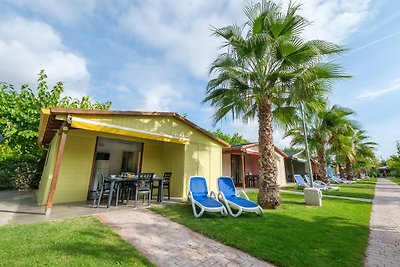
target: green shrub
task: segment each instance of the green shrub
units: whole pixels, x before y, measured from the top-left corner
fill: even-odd
[[[37,187],[38,176],[40,180],[40,175],[36,173],[38,162],[36,157],[19,156],[17,157],[10,157],[0,160],[0,190],[23,190]]]

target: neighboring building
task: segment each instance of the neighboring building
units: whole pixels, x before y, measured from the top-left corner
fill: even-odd
[[[258,187],[259,163],[259,152],[258,143],[234,146],[223,149],[222,163],[224,176],[231,176],[237,186],[248,187]],[[275,156],[277,164],[277,181],[280,186],[286,185],[286,179],[284,159],[288,156],[282,151],[275,146]]]
[[[302,158],[303,157],[302,155],[303,151],[299,151],[301,152],[284,152],[287,154],[287,158],[285,158],[285,164],[286,178],[287,182],[294,182],[293,174],[299,174],[303,176],[305,174],[309,172],[307,169],[307,160]],[[315,176],[318,172],[318,164],[317,160],[313,159],[311,159],[312,171]]]
[[[285,162],[286,180],[289,182],[294,182],[293,174],[298,174],[303,175],[307,172],[306,169],[306,160],[301,158],[300,158],[302,151],[298,152],[285,152],[287,156],[289,157],[285,158]]]
[[[159,176],[168,171],[172,172],[171,187],[171,195],[177,197],[186,197],[188,190],[188,180],[190,176],[201,175],[208,179],[209,190],[216,190],[216,178],[222,175],[222,148],[229,146],[226,142],[222,141],[178,114],[169,112],[144,112],[104,110],[91,110],[55,108],[41,110],[41,116],[38,143],[48,148],[48,153],[37,195],[38,205],[47,203],[53,177],[58,177],[55,181],[54,203],[74,202],[87,200],[90,195],[90,191],[97,185],[95,181],[96,173],[101,172],[106,175],[118,174],[122,171],[138,172],[153,172]]]
[[[390,176],[390,168],[387,166],[380,166],[382,167],[378,167],[377,169],[379,172],[379,177],[386,177]]]

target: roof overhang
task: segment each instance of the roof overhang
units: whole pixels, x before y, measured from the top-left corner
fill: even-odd
[[[198,131],[205,135],[216,142],[223,147],[228,147],[229,144],[213,135],[207,131],[193,123],[176,113],[170,112],[149,112],[131,111],[109,110],[90,110],[82,109],[60,108],[41,109],[39,131],[37,143],[41,145],[45,145],[49,144],[63,123],[67,122],[71,128],[82,129],[107,133],[136,137],[174,143],[187,144],[189,143],[189,139],[185,137],[171,135],[137,129],[106,123],[96,121],[83,118],[79,115],[86,115],[113,116],[118,115],[136,117],[134,116],[165,117],[172,117]]]
[[[387,166],[382,166],[377,168],[379,170],[387,170],[391,169]]]
[[[248,144],[239,146],[235,146],[226,148],[223,148],[223,154],[242,154],[242,153],[246,154],[255,155],[259,155],[258,148],[258,143],[251,143],[253,144]],[[289,157],[281,150],[275,146],[275,152],[285,158]],[[253,149],[256,148],[257,146],[257,149]]]
[[[57,132],[60,128],[64,121],[58,117],[58,119],[56,114],[52,114],[50,109],[42,109],[41,111],[39,129],[38,137],[37,142],[40,145],[45,145],[49,144]]]
[[[292,160],[303,163],[306,163],[308,161],[306,159],[302,159],[294,157],[291,157]]]
[[[138,129],[105,123],[100,122],[82,118],[76,116],[71,118],[71,127],[74,128],[87,130],[106,133],[122,135],[126,136],[135,137],[160,141],[166,142],[170,142],[182,144],[188,144],[190,139],[186,138],[170,135],[157,133],[155,132],[145,131]]]

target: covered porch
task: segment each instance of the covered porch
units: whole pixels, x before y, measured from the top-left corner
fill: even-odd
[[[303,176],[309,172],[307,169],[307,160],[303,158],[303,154],[302,156],[303,151],[299,151],[301,152],[287,152],[288,157],[285,160],[285,167],[287,178],[286,176],[287,182],[294,182],[294,174],[299,174]],[[311,165],[313,174],[316,179],[317,177],[318,169],[319,169],[318,165],[318,161],[311,159]]]
[[[187,182],[189,177],[193,175],[202,175],[208,178],[210,187],[216,187],[215,178],[221,175],[221,148],[227,144],[175,113],[169,113],[85,110],[63,109],[42,110],[41,124],[38,143],[48,147],[48,152],[39,189],[36,194],[38,204],[51,207],[53,203],[69,203],[90,200],[97,185],[98,174],[102,172],[103,176],[116,175],[126,172],[133,174],[146,173],[153,173],[161,178],[165,172],[171,172],[170,188],[171,196],[177,198],[184,198],[187,194]]]
[[[36,192],[33,190],[28,190],[24,191],[0,191],[0,227],[9,224],[24,224],[72,218],[83,216],[102,214],[122,210],[129,210],[135,208],[131,205],[125,206],[127,205],[112,206],[108,209],[104,206],[97,208],[93,208],[92,201],[75,202],[59,204],[54,204],[51,214],[45,216],[45,206],[41,206],[37,205]],[[171,198],[170,200],[166,200],[162,203],[152,202],[149,207],[145,203],[139,202],[136,208],[143,209],[155,206],[166,205],[182,201],[182,198]]]
[[[244,188],[259,188],[259,156],[258,143],[254,143],[252,144],[234,146],[223,149],[223,175],[232,177],[235,185]],[[277,165],[277,181],[279,185],[286,185],[284,163],[285,153],[279,149],[275,147],[275,157]]]

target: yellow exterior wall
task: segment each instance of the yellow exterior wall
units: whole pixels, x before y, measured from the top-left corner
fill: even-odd
[[[94,153],[96,142],[96,137],[91,135],[83,135],[78,132],[71,130],[68,134],[66,142],[56,191],[54,197],[54,203],[60,203],[85,201],[87,198],[88,189],[91,175]]]
[[[39,185],[39,189],[36,192],[37,201],[39,205],[42,205],[46,203],[50,187],[54,169],[58,150],[58,147],[60,139],[60,135],[56,135],[53,139],[49,146],[48,153],[45,165],[42,173],[41,180]]]
[[[143,140],[144,142],[143,158],[142,167],[142,171],[143,173],[148,172],[152,172],[156,174],[157,176],[161,176],[164,172],[163,163],[163,144],[162,142],[152,141],[147,141]]]
[[[93,135],[82,133],[82,131],[70,130],[67,135],[60,171],[54,198],[54,203],[61,203],[85,201],[87,198],[88,187],[90,180],[94,152],[96,141],[96,137]],[[48,160],[43,172],[37,195],[37,201],[40,206],[46,203],[48,197],[57,155],[60,136],[56,135],[51,144]]]
[[[171,195],[177,197],[183,197],[184,193],[184,184],[185,178],[184,173],[185,151],[185,145],[169,143],[164,143],[163,154],[163,164],[164,172],[172,172],[171,183],[170,185]]]
[[[211,146],[210,155],[210,175],[211,179],[210,186],[209,190],[213,190],[213,191],[217,192],[217,178],[221,176],[222,176],[222,149],[221,147]]]
[[[204,176],[207,180],[208,187],[209,191],[217,191],[217,186],[216,179],[222,175],[222,148],[209,143],[208,145],[192,143],[186,146],[185,157],[185,163],[184,188],[183,197],[186,198],[188,191],[188,182],[190,176]]]
[[[91,175],[97,137],[103,137],[144,143],[142,172],[154,172],[157,176],[161,176],[168,171],[172,172],[171,185],[171,195],[177,197],[187,197],[189,176],[198,175],[204,176],[208,179],[209,189],[216,191],[216,180],[222,173],[222,151],[221,144],[195,129],[172,117],[106,116],[80,115],[79,117],[131,128],[184,137],[190,140],[188,145],[144,139],[77,129],[69,130],[67,138],[57,186],[54,198],[54,203],[86,201]],[[58,147],[57,138],[52,141],[48,163],[44,169],[40,186],[37,192],[38,204],[46,204]]]

